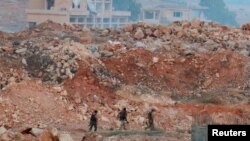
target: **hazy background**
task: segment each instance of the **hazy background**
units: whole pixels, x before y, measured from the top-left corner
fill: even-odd
[[[247,22],[250,22],[250,0],[224,0],[225,3],[229,10],[230,10],[236,13],[236,20],[240,25]],[[186,0],[186,2],[194,2],[199,3],[200,0]]]
[[[207,11],[207,15],[204,16],[210,15],[206,18],[209,20],[213,20],[221,23],[222,24],[234,26],[241,26],[242,24],[250,22],[250,0],[203,0],[214,4],[210,5],[215,9],[211,10],[212,12]],[[25,12],[26,4],[27,0],[0,0],[0,31],[9,31],[13,32],[18,31],[25,28],[26,26]],[[201,0],[112,0],[117,3],[112,5],[119,9],[117,10],[128,10],[132,12],[132,14],[140,14],[140,7],[152,7],[166,3],[175,3],[180,4],[184,3],[188,5],[199,5]],[[139,21],[139,15],[133,16],[129,19],[133,22]],[[225,6],[223,7],[217,6],[220,4],[216,4],[220,1],[224,2]]]
[[[240,26],[245,23],[250,22],[250,0],[222,0],[225,4],[225,8],[227,8],[229,12],[226,13],[235,14],[235,21],[237,22],[238,26]],[[146,5],[150,6],[151,5],[153,6],[159,4],[163,4],[167,2],[175,2],[177,3],[184,2],[189,5],[199,5],[201,0],[135,0],[138,2],[142,4],[142,5]],[[217,0],[206,0],[208,1],[212,2],[211,3],[219,1]],[[223,18],[221,15],[221,19],[223,20]],[[216,15],[216,11],[215,14],[213,15]],[[233,13],[230,13],[231,12]]]

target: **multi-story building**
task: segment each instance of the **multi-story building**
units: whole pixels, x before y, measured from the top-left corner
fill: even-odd
[[[188,5],[185,3],[177,3],[174,1],[170,1],[172,2],[166,2],[162,4],[153,6],[151,6],[153,5],[145,6],[142,8],[141,19],[144,23],[145,22],[156,24],[167,24],[173,22],[173,21],[190,20],[196,19],[205,20],[204,16],[203,11],[205,8],[197,5]]]
[[[27,19],[29,27],[31,27],[41,23],[47,20],[49,20],[60,23],[75,24],[82,26],[85,26],[91,28],[102,28],[121,27],[128,23],[128,19],[131,14],[129,11],[114,11],[112,7],[112,0],[28,0],[28,8],[26,9]]]

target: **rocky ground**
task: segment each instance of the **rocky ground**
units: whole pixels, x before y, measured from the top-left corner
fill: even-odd
[[[0,141],[31,141],[35,140],[46,141],[91,141],[95,140],[106,141],[135,140],[141,141],[152,140],[187,141],[191,140],[191,127],[197,125],[205,125],[210,123],[225,124],[250,124],[250,119],[250,66],[249,62],[250,50],[250,25],[245,25],[241,28],[231,28],[210,22],[194,21],[175,22],[168,26],[152,25],[141,23],[129,25],[122,29],[107,29],[103,30],[82,28],[77,26],[62,25],[48,21],[34,28],[13,34],[0,32],[0,137]],[[117,119],[118,110],[124,107],[128,109],[129,130],[122,132],[117,130],[119,123]],[[156,109],[155,118],[156,132],[144,131],[147,111],[152,108]],[[97,133],[87,132],[90,114],[96,109],[98,110],[99,128]]]

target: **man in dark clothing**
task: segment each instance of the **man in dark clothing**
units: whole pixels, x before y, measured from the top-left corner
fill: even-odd
[[[97,114],[97,110],[95,110],[92,114],[90,120],[90,125],[89,123],[90,128],[89,126],[89,131],[91,131],[94,126],[94,131],[97,131],[97,116],[96,118]]]
[[[120,126],[119,130],[124,129],[122,130],[126,130],[125,125],[125,123],[128,123],[127,118],[127,113],[126,108],[123,108],[123,110],[119,112],[118,119],[119,117],[120,122]]]
[[[148,119],[147,123],[147,127],[145,129],[155,130],[154,129],[154,125],[153,112],[155,112],[155,109],[151,109],[147,114],[147,119]]]

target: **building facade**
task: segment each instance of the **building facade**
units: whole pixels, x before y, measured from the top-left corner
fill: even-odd
[[[26,28],[26,17],[25,13],[26,1],[24,0],[0,0],[0,31],[11,32],[16,32],[22,30]]]
[[[127,11],[114,11],[112,7],[112,0],[28,0],[28,7],[26,10],[28,26],[32,27],[48,20],[63,24],[64,23],[70,24],[74,24],[91,28],[113,28],[122,27],[128,23],[128,19],[131,13]]]
[[[195,6],[182,5],[178,4],[179,5],[171,4],[166,4],[164,5],[156,6],[152,8],[153,7],[148,8],[144,8],[142,9],[141,18],[142,21],[154,24],[167,24],[173,22],[173,21],[190,20],[196,19],[205,20],[204,16],[202,11],[203,11],[204,8],[203,7]]]

